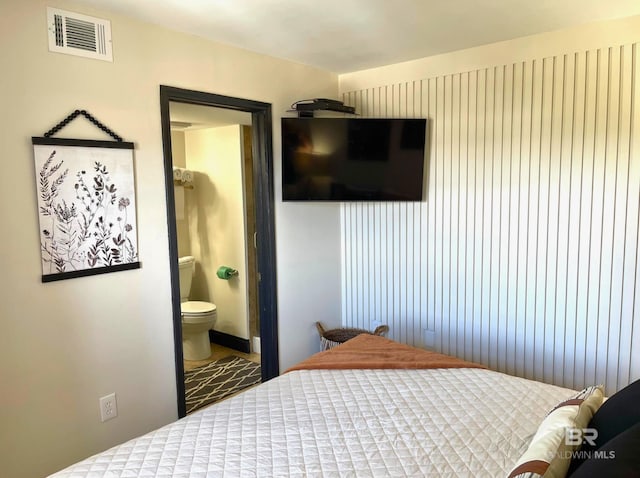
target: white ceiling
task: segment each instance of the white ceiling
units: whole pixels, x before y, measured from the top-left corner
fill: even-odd
[[[337,73],[351,72],[553,30],[596,21],[640,14],[640,0],[79,0],[98,8],[257,52],[314,66]]]

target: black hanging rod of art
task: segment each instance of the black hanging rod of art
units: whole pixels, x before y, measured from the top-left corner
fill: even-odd
[[[111,136],[114,140],[121,143],[124,139],[115,133],[109,128],[98,120],[93,116],[85,110],[76,110],[69,115],[44,134],[44,137],[48,138],[55,134],[65,127],[78,116],[81,115],[83,116],[101,130]]]

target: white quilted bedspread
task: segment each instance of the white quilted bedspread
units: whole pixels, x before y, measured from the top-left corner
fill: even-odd
[[[554,405],[572,394],[570,390],[480,369],[436,369],[432,370],[320,370],[291,372],[253,389],[76,464],[52,476],[57,478],[102,477],[397,477],[496,477],[505,475],[523,452],[541,420]]]

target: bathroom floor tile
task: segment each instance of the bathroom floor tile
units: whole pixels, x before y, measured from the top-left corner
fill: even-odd
[[[184,360],[184,370],[190,370],[220,359],[230,356],[238,356],[259,364],[261,360],[260,354],[253,353],[249,354],[232,349],[216,344],[210,344],[212,352],[212,354],[208,359],[197,361]]]

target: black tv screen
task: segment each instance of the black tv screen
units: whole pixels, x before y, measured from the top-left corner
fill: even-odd
[[[283,201],[325,201],[421,201],[425,155],[426,119],[296,118],[282,118],[282,139]]]

